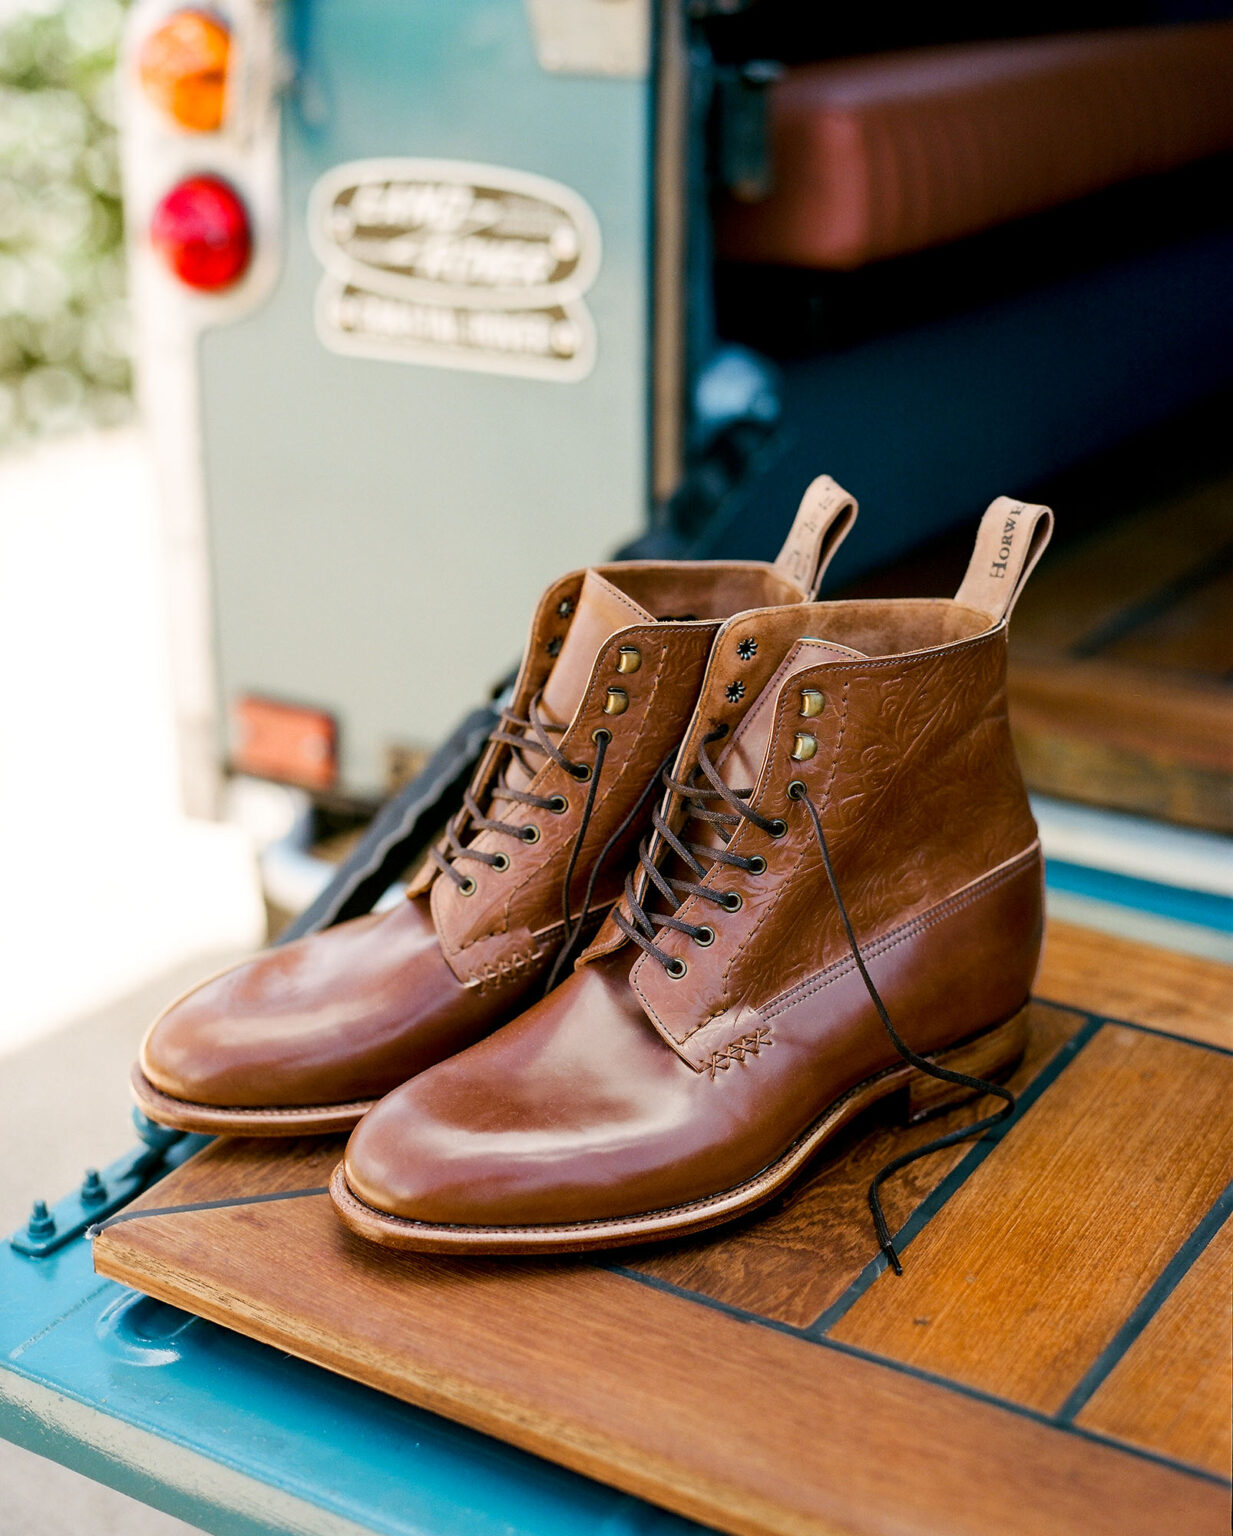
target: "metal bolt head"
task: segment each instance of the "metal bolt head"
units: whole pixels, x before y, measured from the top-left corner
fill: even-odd
[[[805,761],[811,759],[817,752],[817,739],[812,735],[805,732],[797,732],[794,737],[794,741],[790,754],[791,758],[797,761]]]
[[[625,675],[636,673],[642,665],[642,659],[640,651],[634,646],[623,646],[619,649],[616,666],[618,673]]]
[[[624,713],[628,707],[629,697],[625,690],[617,687],[609,687],[606,696],[602,711],[607,715],[614,716]]]
[[[88,1168],[85,1173],[79,1195],[83,1203],[94,1204],[105,1200],[107,1193],[106,1187],[101,1178],[97,1169]]]
[[[31,1213],[27,1225],[28,1235],[33,1238],[50,1237],[56,1230],[55,1218],[50,1215],[45,1201],[40,1199],[33,1202]]]
[[[803,689],[801,693],[801,706],[800,713],[802,717],[811,718],[821,715],[825,708],[826,700],[825,696],[821,691],[814,689]]]

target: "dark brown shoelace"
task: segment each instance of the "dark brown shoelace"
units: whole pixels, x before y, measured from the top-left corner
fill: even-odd
[[[738,893],[717,891],[700,885],[717,863],[759,874],[767,868],[761,856],[743,857],[712,846],[687,841],[674,832],[657,809],[652,823],[664,842],[653,859],[644,840],[638,861],[644,877],[642,897],[638,896],[632,876],[627,878],[624,897],[629,917],[618,907],[613,916],[623,933],[663,965],[668,974],[678,978],[686,973],[687,963],[666,953],[655,941],[657,931],[665,927],[680,931],[705,946],[714,941],[710,925],[692,925],[675,915],[688,895],[695,895],[729,911],[740,905]],[[950,1146],[980,1136],[1013,1114],[1016,1100],[1012,1092],[1004,1086],[946,1068],[915,1052],[898,1033],[868,970],[836,878],[822,822],[801,780],[788,785],[789,800],[802,804],[810,817],[828,880],[854,962],[887,1035],[901,1058],[915,1069],[941,1081],[969,1089],[973,1098],[991,1095],[1003,1100],[1001,1109],[892,1159],[876,1173],[867,1195],[879,1244],[895,1274],[902,1275],[902,1266],[881,1205],[881,1189],[886,1180],[911,1163]],[[681,783],[664,770],[663,784],[683,797],[688,819],[698,820],[717,828],[725,845],[745,820],[771,836],[783,835],[787,823],[781,818],[765,818],[746,804],[753,790],[733,790],[725,784],[705,748],[728,734],[723,725],[705,737],[698,750],[698,767],[706,782]],[[663,844],[672,849],[694,875],[695,879],[667,878],[657,864]],[[645,904],[652,885],[672,908],[668,913],[647,911]],[[710,808],[707,802],[719,799],[728,810]]]
[[[633,806],[591,864],[583,899],[576,918],[572,911],[571,895],[577,866],[595,807],[612,732],[600,726],[591,734],[597,751],[593,765],[569,760],[552,739],[568,727],[542,718],[539,694],[530,703],[526,719],[503,707],[500,722],[488,741],[506,746],[530,777],[536,770],[525,754],[544,755],[574,779],[588,784],[586,798],[572,842],[561,889],[563,940],[545,987],[545,993],[554,987],[586,927],[596,882],[609,854],[644,810],[648,798],[659,786],[659,772],[652,776]],[[430,853],[437,866],[468,895],[476,889],[474,879],[454,867],[459,860],[472,859],[502,872],[510,866],[508,854],[480,850],[462,841],[463,836],[492,831],[528,842],[538,841],[539,829],[487,816],[468,786],[463,798],[463,809],[447,824],[444,850],[435,846]],[[562,815],[568,810],[568,800],[561,794],[546,796],[515,789],[499,779],[489,791],[489,801],[504,801]]]
[[[638,895],[633,874],[626,877],[624,899],[629,917],[617,906],[613,918],[623,933],[660,962],[669,975],[679,979],[687,969],[685,961],[670,956],[655,942],[658,929],[674,929],[707,947],[715,937],[709,924],[692,924],[675,915],[688,896],[695,896],[725,910],[735,910],[741,901],[738,893],[718,891],[702,884],[716,863],[760,875],[767,865],[761,856],[745,857],[731,853],[726,848],[686,841],[672,830],[658,806],[652,816],[653,829],[694,875],[695,879],[667,878],[644,840],[638,858],[643,877],[643,896]],[[666,769],[662,776],[663,785],[684,797],[688,818],[716,827],[724,844],[729,842],[742,821],[749,821],[770,836],[781,836],[787,827],[783,819],[762,817],[746,803],[752,790],[733,790],[724,783],[706,748],[727,734],[726,724],[709,733],[698,746],[698,767],[708,783],[677,781]],[[647,911],[645,904],[652,885],[669,905],[669,911]],[[717,800],[730,809],[711,808],[706,802]]]
[[[595,766],[570,761],[551,738],[564,732],[567,727],[540,716],[538,695],[530,702],[526,719],[507,707],[500,711],[500,722],[489,737],[490,743],[505,745],[530,778],[537,769],[527,758],[528,752],[545,756],[577,781],[590,781],[590,788],[574,851],[580,847],[593,807],[604,755],[612,734],[605,729],[596,731],[597,756]],[[466,896],[473,893],[476,881],[456,868],[456,863],[469,858],[501,872],[510,866],[507,853],[483,851],[462,842],[463,833],[495,832],[526,842],[538,842],[540,830],[533,824],[518,824],[486,816],[469,785],[464,794],[462,810],[448,823],[445,834],[446,850],[433,846],[430,857]],[[543,796],[513,788],[498,778],[487,793],[490,802],[503,801],[563,815],[569,808],[564,795]],[[575,862],[571,857],[570,876]]]

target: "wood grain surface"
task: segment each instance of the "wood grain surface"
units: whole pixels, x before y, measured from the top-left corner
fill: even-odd
[[[804,1327],[840,1298],[878,1251],[869,1213],[868,1188],[875,1173],[895,1156],[970,1121],[985,1110],[969,1104],[909,1129],[875,1121],[859,1126],[775,1207],[737,1229],[706,1234],[665,1247],[648,1257],[631,1257],[631,1265],[639,1271],[758,1314]],[[882,1196],[891,1232],[896,1232],[970,1150],[961,1144],[909,1166],[886,1185]],[[1028,1051],[1008,1085],[1019,1094],[1086,1020],[1080,1013],[1038,1006],[1033,1009]]]
[[[834,1338],[1052,1414],[1056,1411],[1233,1177],[1233,1059],[1155,1034],[1111,1025],[1104,1027],[907,1250],[904,1276],[885,1275],[857,1302],[835,1329]]]
[[[1233,830],[1233,694],[1225,685],[1101,658],[1012,664],[1008,686],[1013,737],[1026,781],[1036,791],[1224,831]]]
[[[1040,998],[1065,999],[1074,1007],[1115,1018],[1125,1019],[1233,1051],[1233,967],[1212,960],[1180,954],[1053,920],[1047,926],[1044,950],[1035,990]]]
[[[1059,539],[1035,572],[1015,610],[1013,629],[1016,648],[1021,654],[1053,657],[1084,651],[1132,614],[1143,613],[1144,619],[1129,628],[1131,634],[1150,621],[1146,615],[1176,609],[1181,603],[1160,604],[1161,592],[1190,590],[1195,572],[1216,566],[1230,544],[1233,481],[1222,478],[1184,495],[1128,511],[1123,505],[1117,516],[1083,538],[1066,541],[1066,508],[1058,503]]]
[[[1225,1446],[1206,1372],[1222,1340],[1210,1301],[1227,1234],[1179,1284],[1118,1365],[1109,1343],[1211,1208],[1233,1159],[1228,1111],[1233,1060],[1200,1044],[1091,1018],[1120,987],[1118,1013],[1157,1024],[1170,1017],[1195,1038],[1214,1036],[1227,979],[1208,963],[1107,943],[1100,935],[1052,933],[1051,1004],[1034,1007],[1031,1052],[1019,1080],[1035,1079],[1034,1100],[1004,1138],[923,1164],[887,1192],[896,1226],[915,1210],[902,1280],[877,1272],[863,1199],[869,1169],[916,1134],[871,1122],[833,1149],[796,1194],[755,1222],[691,1243],[621,1255],[508,1261],[398,1255],[351,1236],[321,1194],[144,1217],[110,1226],[93,1245],[97,1270],[266,1343],[446,1415],[738,1536],[1145,1536],[1225,1532],[1230,1490],[1212,1474]],[[136,1211],[321,1188],[343,1146],[334,1140],[217,1141],[135,1203]],[[1074,1428],[1054,1412],[1098,1355],[1111,1365]]]
[[[1223,1529],[1224,1491],[1184,1473],[1066,1435],[1014,1412],[730,1317],[575,1260],[504,1263],[395,1255],[354,1238],[337,1223],[325,1196],[121,1224],[99,1238],[99,1267],[173,1303],[719,1527],[736,1533],[945,1532],[949,1536],[1101,1536],[1160,1536],[1160,1514],[1195,1536]],[[269,1154],[268,1142],[248,1163],[253,1172]]]
[[[1227,567],[1214,573],[1210,580],[1188,595],[1187,600],[1158,611],[1105,650],[1108,659],[1144,667],[1184,672],[1227,679],[1233,672],[1233,568]]]
[[[1077,1417],[1079,1425],[1202,1466],[1218,1476],[1227,1476],[1233,1455],[1233,1319],[1229,1286],[1233,1273],[1233,1217],[1225,1223]]]

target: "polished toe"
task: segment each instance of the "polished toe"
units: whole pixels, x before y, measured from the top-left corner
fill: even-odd
[[[387,913],[356,919],[297,942],[270,950],[205,982],[172,1004],[151,1028],[141,1048],[140,1068],[153,1087],[171,1098],[197,1104],[241,1109],[350,1103],[378,1098],[401,1082],[480,1037],[496,1021],[491,1006],[459,983],[443,960],[425,900],[407,900]]]
[[[613,964],[585,967],[515,1021],[478,1045],[400,1087],[374,1107],[352,1133],[343,1165],[352,1194],[379,1212],[422,1223],[465,1226],[511,1226],[582,1221],[637,1213],[702,1195],[715,1177],[736,1179],[751,1170],[746,1149],[733,1151],[719,1122],[686,1113],[696,1089],[696,1074],[651,1031],[627,983],[628,956],[620,955]],[[605,1054],[596,1057],[596,1037],[605,1041]]]

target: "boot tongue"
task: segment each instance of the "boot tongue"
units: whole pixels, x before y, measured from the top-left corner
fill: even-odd
[[[576,713],[589,682],[598,653],[614,633],[633,624],[655,622],[654,617],[593,569],[586,571],[575,610],[543,691],[538,712],[545,721],[566,726]],[[503,779],[510,788],[524,789],[532,776],[515,756],[511,757]],[[545,760],[541,754],[533,750],[527,754],[527,766],[535,773]]]
[[[575,612],[571,619],[559,654],[543,689],[541,712],[560,724],[569,724],[581,702],[599,652],[614,633],[633,624],[655,623],[654,617],[597,572],[589,569],[585,574]]]
[[[806,637],[793,643],[781,665],[747,711],[732,737],[715,760],[725,783],[734,790],[752,789],[756,784],[768,746],[780,693],[793,674],[826,662],[863,658],[863,653],[838,643]],[[720,846],[723,840],[716,829],[696,822],[692,840],[710,846]]]

